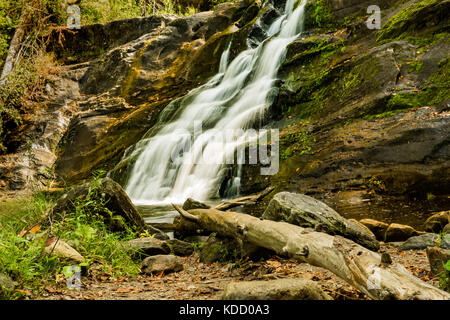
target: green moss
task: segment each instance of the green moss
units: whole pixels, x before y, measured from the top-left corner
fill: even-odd
[[[328,0],[319,0],[310,3],[305,7],[306,13],[306,24],[307,28],[336,29],[338,26],[331,12],[330,7]]]
[[[405,8],[389,20],[378,33],[377,41],[384,43],[391,40],[395,40],[404,39],[410,36],[417,36],[424,28],[426,33],[431,35],[437,32],[434,31],[441,29],[444,30],[448,25],[448,20],[443,12],[439,12],[446,9],[444,5],[440,7],[441,0],[424,0],[417,3],[413,4]],[[434,21],[435,26],[431,27],[428,26],[431,21]]]
[[[409,67],[409,72],[419,73],[422,69],[423,67],[423,62],[421,61],[412,61]]]

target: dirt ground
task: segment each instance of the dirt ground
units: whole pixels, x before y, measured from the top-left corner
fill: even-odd
[[[57,300],[129,300],[202,300],[221,299],[223,291],[227,284],[233,281],[244,281],[289,278],[305,278],[315,281],[332,297],[336,300],[342,300],[369,299],[365,295],[353,288],[325,269],[311,266],[305,263],[299,263],[294,260],[281,258],[276,256],[262,262],[248,262],[237,265],[222,263],[204,264],[199,261],[198,256],[195,252],[192,256],[182,258],[184,263],[184,270],[177,273],[153,276],[141,275],[130,279],[124,278],[114,279],[103,276],[93,277],[82,277],[81,290],[69,290],[62,283],[60,287],[45,287],[45,294],[34,299]],[[438,286],[438,278],[430,278],[428,261],[425,250],[399,252],[393,244],[381,244],[381,250],[390,254],[394,262],[401,263],[417,277],[433,285]]]

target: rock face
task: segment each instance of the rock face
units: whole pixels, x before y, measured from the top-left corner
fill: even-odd
[[[233,282],[227,285],[224,291],[222,299],[227,300],[332,300],[332,298],[328,295],[313,281],[304,279],[278,279],[280,280],[260,281],[255,281]]]
[[[425,230],[429,232],[433,232],[438,233],[442,231],[445,226],[449,223],[450,223],[450,211],[442,211],[444,212],[439,212],[434,214],[428,218],[425,222]]]
[[[148,257],[143,260],[141,268],[142,272],[148,274],[158,274],[163,272],[166,274],[183,270],[183,265],[181,261],[178,257],[171,255],[158,255],[154,256]]]
[[[386,231],[389,226],[388,224],[383,222],[371,219],[363,219],[359,221],[361,223],[370,229],[374,234],[378,240],[383,241],[385,240],[385,235]]]
[[[387,242],[391,242],[404,241],[414,236],[418,236],[418,232],[413,228],[409,226],[393,223],[391,224],[390,224],[386,231],[385,236],[385,241]]]
[[[55,220],[60,220],[73,211],[75,201],[96,200],[97,203],[103,203],[105,208],[113,213],[113,217],[110,217],[109,213],[103,211],[98,213],[105,217],[106,222],[111,229],[115,231],[119,231],[124,230],[123,222],[139,231],[148,230],[151,234],[155,234],[155,238],[168,239],[168,236],[156,229],[146,225],[143,219],[121,186],[110,178],[104,178],[98,182],[88,183],[72,188],[69,192],[61,197],[51,211],[49,218]],[[120,217],[120,219],[114,219],[114,216]]]
[[[282,192],[275,195],[264,212],[261,218],[277,221],[283,221],[303,227],[308,228],[314,228],[327,233],[341,235],[350,239],[372,250],[378,251],[380,245],[373,235],[364,228],[344,218],[331,208],[325,204],[315,199],[305,195],[285,192]]]
[[[435,276],[440,274],[440,273],[444,271],[444,269],[443,264],[447,263],[450,259],[450,250],[446,249],[439,248],[439,247],[434,246],[432,247],[428,247],[426,251],[430,265],[431,274]]]

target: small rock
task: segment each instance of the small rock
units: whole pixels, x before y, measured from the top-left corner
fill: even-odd
[[[7,291],[11,291],[15,289],[15,285],[13,280],[8,276],[4,274],[0,273],[0,298],[2,298],[2,291],[6,290]]]
[[[386,231],[385,236],[385,241],[387,242],[404,241],[408,239],[413,236],[417,236],[419,234],[418,233],[415,229],[410,226],[399,224],[393,223],[391,224],[390,224]]]
[[[383,222],[371,219],[363,219],[359,221],[359,222],[369,228],[378,240],[384,241],[384,237],[387,229],[389,226],[388,224]]]
[[[141,268],[142,272],[148,274],[158,274],[162,272],[166,274],[174,272],[179,272],[184,268],[180,258],[172,255],[157,255],[155,256],[151,256],[144,259],[142,263]]]
[[[428,247],[426,250],[427,255],[430,265],[431,274],[434,276],[438,275],[442,272],[444,271],[443,263],[444,265],[449,259],[450,261],[450,250],[437,247],[438,246],[434,246],[432,247]]]
[[[133,239],[128,241],[124,244],[125,248],[129,248],[133,250],[137,250],[141,253],[148,256],[162,254],[166,254],[170,253],[170,249],[167,243],[161,240],[155,238],[149,237],[145,237],[147,238],[143,238]]]
[[[429,232],[432,232],[437,233],[441,232],[446,225],[450,223],[450,211],[442,211],[444,212],[439,212],[434,214],[428,218],[425,222],[425,230]]]
[[[224,291],[222,298],[224,300],[332,300],[332,298],[321,289],[317,284],[310,280],[302,279],[276,279],[278,280],[260,281],[253,281],[233,282],[227,285]]]
[[[167,240],[166,242],[169,247],[170,247],[171,253],[172,253],[177,256],[189,256],[193,254],[194,250],[194,246],[190,243],[176,239],[171,239],[173,240]]]
[[[51,238],[46,241],[44,251],[46,253],[70,260],[77,263],[81,263],[85,262],[85,258],[77,251],[64,241],[61,239]]]

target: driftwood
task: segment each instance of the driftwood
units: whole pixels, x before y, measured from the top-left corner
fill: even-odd
[[[202,228],[230,237],[238,237],[255,245],[272,250],[278,254],[295,258],[302,262],[327,269],[373,299],[391,299],[408,300],[412,299],[431,300],[450,300],[450,294],[424,282],[414,276],[401,265],[390,261],[386,254],[380,255],[340,236],[333,236],[283,222],[264,220],[246,214],[231,212],[225,212],[214,209],[195,209],[188,212],[177,206],[173,206],[180,214],[184,218],[197,223]]]
[[[273,187],[269,187],[259,193],[252,195],[245,196],[237,198],[223,202],[213,208],[224,211],[240,205],[247,205],[254,204],[260,201],[267,195],[275,189]]]

